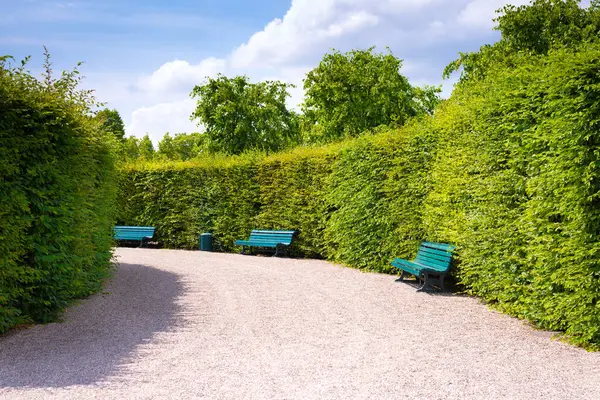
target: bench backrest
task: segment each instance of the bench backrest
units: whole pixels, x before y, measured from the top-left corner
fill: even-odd
[[[140,240],[146,238],[152,238],[154,234],[155,227],[148,227],[126,226],[115,226],[113,230],[114,235],[114,239],[121,240]]]
[[[447,271],[450,267],[452,257],[452,253],[455,248],[455,246],[447,244],[428,242],[422,242],[420,246],[416,257],[414,261],[438,271]]]
[[[249,241],[259,241],[279,243],[287,245],[291,244],[295,231],[289,231],[267,230],[253,230],[250,235]]]

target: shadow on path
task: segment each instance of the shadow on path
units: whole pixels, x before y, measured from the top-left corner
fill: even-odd
[[[0,337],[0,387],[59,387],[94,384],[117,372],[122,364],[126,362],[140,344],[147,343],[155,333],[167,331],[178,323],[180,310],[176,300],[183,294],[184,289],[178,275],[143,265],[121,264],[102,294],[95,295],[68,310],[64,316],[64,322],[37,326]]]

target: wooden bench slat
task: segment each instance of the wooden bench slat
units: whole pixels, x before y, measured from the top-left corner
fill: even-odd
[[[291,233],[280,233],[274,234],[276,233],[257,232],[251,232],[251,236],[258,236],[277,237],[291,237],[294,235]]]
[[[435,253],[444,254],[450,254],[454,251],[446,249],[440,249],[435,247],[427,246],[426,246],[422,244],[419,247],[419,249],[421,249]]]
[[[412,268],[412,264],[410,261],[401,259],[395,259],[391,264],[397,268],[405,270],[412,274],[416,276],[419,276],[420,274],[419,270],[416,268]]]
[[[443,253],[443,254],[436,252],[432,252],[426,249],[422,249],[420,248],[418,252],[418,254],[422,254],[434,259],[436,259],[442,261],[450,261],[452,256],[451,253]]]
[[[455,248],[455,246],[453,245],[440,243],[426,242],[422,242],[421,245],[424,246],[440,250],[448,251],[452,252]]]
[[[113,229],[113,238],[116,240],[140,240],[140,248],[143,244],[144,240],[150,240],[154,236],[155,228],[153,227],[122,226],[115,226]]]
[[[152,226],[122,226],[119,225],[115,226],[115,229],[131,230],[142,229],[146,229],[154,231],[156,228]]]
[[[252,233],[257,233],[276,234],[287,234],[294,235],[296,231],[272,230],[274,231],[268,230],[253,230]]]
[[[234,242],[234,244],[240,246],[276,248],[276,253],[277,255],[281,247],[289,247],[293,240],[296,231],[278,230],[272,230],[256,229],[251,231],[250,237],[246,240],[238,240]]]
[[[245,246],[266,247],[275,247],[278,245],[290,245],[285,243],[277,241],[265,241],[243,240],[239,240],[234,243],[234,244],[240,246]]]
[[[256,235],[250,235],[250,238],[260,240],[291,240],[292,238],[292,236],[276,236]]]
[[[450,262],[438,261],[440,260],[432,259],[427,257],[422,254],[418,254],[415,259],[415,262],[421,264],[425,266],[429,266],[430,265],[436,267],[434,268],[448,269]]]

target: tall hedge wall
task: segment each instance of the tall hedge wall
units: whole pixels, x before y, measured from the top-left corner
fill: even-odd
[[[428,164],[431,159],[434,136],[425,127],[426,121],[399,131],[389,131],[322,148],[300,148],[291,152],[265,157],[252,156],[208,159],[187,162],[130,164],[121,171],[119,223],[157,226],[155,238],[170,248],[197,249],[200,232],[212,232],[217,250],[233,252],[235,239],[246,237],[253,228],[298,230],[299,234],[293,252],[298,255],[331,259],[355,267],[378,271],[390,271],[389,260],[397,255],[409,256],[422,236],[421,203],[426,192]]]
[[[72,75],[67,75],[55,83],[43,84],[23,70],[13,70],[0,61],[0,334],[18,324],[49,321],[55,318],[72,299],[88,295],[97,290],[110,268],[112,237],[111,228],[114,223],[114,201],[116,196],[111,139],[99,130],[88,115],[88,105],[84,99],[86,95],[73,91]]]
[[[464,85],[455,92],[451,103],[437,120],[440,145],[432,173],[432,189],[425,200],[427,237],[457,242],[460,257],[459,278],[471,292],[499,306],[502,310],[534,322],[544,328],[566,332],[579,344],[600,344],[600,57],[600,45],[590,45],[582,52],[556,51],[545,57],[521,57],[512,69],[492,69],[483,80]]]
[[[119,208],[118,223],[157,226],[155,237],[160,239],[166,247],[174,248],[193,249],[198,248],[200,232],[214,232],[215,249],[221,251],[233,251],[233,240],[247,234],[253,227],[253,221],[259,210],[260,191],[257,181],[257,165],[253,157],[237,157],[229,159],[222,158],[165,165],[156,163],[129,165],[121,171]]]
[[[485,78],[461,83],[433,117],[420,120],[398,130],[388,130],[322,148],[300,148],[288,153],[264,157],[221,158],[185,163],[132,165],[122,172],[121,223],[157,225],[159,238],[168,247],[196,248],[199,232],[213,231],[220,250],[233,251],[233,239],[246,237],[253,227],[297,229],[300,233],[295,253],[312,257],[322,257],[354,267],[390,273],[389,261],[395,257],[412,257],[420,240],[451,242],[458,246],[455,273],[466,290],[507,312],[553,330],[566,331],[574,342],[591,348],[600,346],[600,243],[599,239],[600,139],[600,48],[590,45],[589,50],[576,53],[557,51],[546,57],[521,57],[512,69],[490,69]]]

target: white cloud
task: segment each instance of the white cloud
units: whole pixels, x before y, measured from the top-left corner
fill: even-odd
[[[377,25],[379,21],[378,17],[366,12],[362,11],[348,15],[346,19],[340,22],[329,25],[325,30],[320,32],[320,36],[323,38],[334,37],[339,37],[348,33],[358,31],[365,27]]]
[[[509,2],[502,0],[475,0],[468,3],[464,9],[460,13],[457,19],[460,24],[468,27],[490,29],[496,24],[492,20],[497,16],[496,11],[504,7],[508,3],[516,6],[528,4],[530,0],[513,0]]]
[[[140,78],[135,96],[146,100],[135,106],[128,123],[128,132],[140,136],[148,132],[155,141],[166,132],[197,131],[196,125],[188,120],[195,104],[188,96],[194,85],[201,83],[208,76],[214,76],[220,72],[229,75],[247,74],[254,81],[269,79],[285,81],[297,85],[288,104],[296,108],[301,103],[303,95],[302,82],[306,72],[316,65],[324,53],[334,48],[344,51],[376,45],[380,51],[389,45],[395,55],[405,60],[403,71],[415,84],[440,84],[443,67],[455,58],[459,51],[472,51],[490,40],[495,11],[507,3],[522,5],[529,0],[365,0],[292,0],[291,6],[283,17],[274,19],[223,58],[208,58],[195,65],[183,60],[176,60],[165,63],[152,73]],[[448,95],[453,82],[444,84],[444,94]]]
[[[269,66],[280,65],[297,59],[328,40],[339,38],[345,35],[352,35],[378,25],[382,17],[390,18],[394,14],[407,14],[441,0],[293,0],[290,8],[283,19],[275,19],[265,26],[263,30],[254,34],[250,39],[235,50],[232,55],[232,65],[237,68],[242,68],[254,65]]]
[[[165,63],[151,75],[142,78],[139,85],[140,89],[155,92],[174,91],[178,92],[185,91],[190,92],[193,85],[202,83],[208,77],[213,77],[220,73],[226,72],[226,61],[222,59],[212,57],[201,61],[198,65],[193,65],[186,61],[180,60],[176,60]]]
[[[131,123],[127,125],[127,134],[140,137],[148,133],[150,138],[155,144],[169,131],[171,134],[185,132],[196,132],[200,130],[189,118],[195,107],[195,101],[191,99],[185,99],[177,102],[160,103],[152,106],[138,108],[132,114]]]

